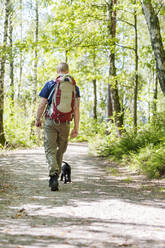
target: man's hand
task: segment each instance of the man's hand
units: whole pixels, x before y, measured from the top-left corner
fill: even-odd
[[[36,119],[35,125],[37,126],[35,127],[41,127],[42,125],[41,120],[40,119]]]
[[[74,128],[71,132],[71,133],[70,137],[73,138],[77,137],[78,133],[78,129]]]
[[[74,127],[72,131],[71,130],[71,134],[70,137],[73,138],[77,137],[79,128],[80,115],[79,108],[80,102],[80,98],[76,98],[76,105],[74,113]]]

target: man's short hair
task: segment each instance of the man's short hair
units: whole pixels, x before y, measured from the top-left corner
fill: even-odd
[[[63,62],[59,63],[59,65],[57,67],[57,73],[64,72],[69,72],[69,65],[67,63]]]

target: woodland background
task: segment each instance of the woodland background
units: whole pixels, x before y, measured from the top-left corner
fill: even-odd
[[[88,0],[0,0],[0,24],[1,28],[0,39],[0,145],[2,150],[8,147],[18,147],[22,146],[29,147],[42,144],[42,130],[36,130],[35,123],[36,110],[39,100],[38,94],[45,83],[55,78],[57,64],[62,61],[68,62],[70,66],[70,73],[74,76],[81,93],[81,115],[80,130],[77,141],[88,141],[92,150],[98,155],[109,157],[110,160],[114,160],[130,166],[140,173],[145,173],[150,178],[163,176],[165,172],[165,119],[164,115],[165,99],[165,52],[163,47],[165,40],[165,2],[161,0],[98,0],[94,1]]]

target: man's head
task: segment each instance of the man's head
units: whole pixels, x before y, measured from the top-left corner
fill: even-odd
[[[65,74],[69,73],[69,67],[67,63],[61,62],[57,67],[57,73],[60,74],[60,73]]]

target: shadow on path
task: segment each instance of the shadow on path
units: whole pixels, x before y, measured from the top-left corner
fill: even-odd
[[[70,144],[64,158],[72,167],[72,179],[73,183],[65,185],[60,181],[60,192],[51,192],[48,186],[48,173],[47,166],[43,149],[27,150],[21,150],[10,152],[5,155],[0,157],[0,170],[5,168],[6,175],[9,175],[7,185],[0,193],[0,247],[7,248],[13,247],[22,248],[60,247],[64,248],[83,247],[99,248],[106,247],[152,248],[165,247],[165,192],[164,181],[146,181],[145,178],[129,172],[124,168],[118,168],[118,176],[108,175],[106,169],[106,162],[97,158],[88,155],[88,148],[86,144]],[[126,180],[129,176],[132,180]]]

